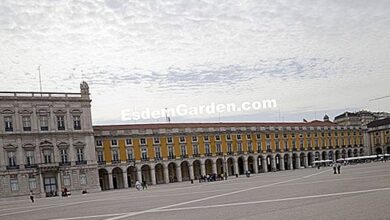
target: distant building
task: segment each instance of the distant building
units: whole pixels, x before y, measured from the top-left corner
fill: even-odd
[[[390,154],[390,117],[387,118],[378,120],[370,122],[367,126],[368,139],[369,139],[368,143],[371,154],[381,154],[385,153]]]
[[[74,194],[80,193],[84,190],[91,191],[99,189],[98,176],[91,116],[91,109],[88,85],[84,82],[80,85],[81,93],[5,92],[0,92],[0,197],[25,196],[32,190],[36,195],[47,196],[59,195],[64,187]]]
[[[355,112],[345,112],[335,117],[334,122],[335,123],[339,125],[346,126],[365,126],[369,123],[375,120],[382,119],[388,117],[390,117],[390,113],[384,112],[373,112],[362,110],[361,111]]]

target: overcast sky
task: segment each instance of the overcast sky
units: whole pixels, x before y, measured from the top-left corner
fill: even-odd
[[[390,97],[374,101],[368,100],[390,95],[390,1],[273,1],[245,0],[233,1],[201,0],[127,1],[123,0],[89,1],[44,0],[19,1],[1,0],[0,5],[0,90],[39,91],[38,66],[41,66],[43,91],[79,92],[79,82],[84,80],[89,83],[93,101],[92,111],[95,124],[119,123],[142,123],[142,121],[121,122],[121,110],[141,111],[147,108],[154,110],[176,107],[181,104],[193,106],[215,103],[235,103],[259,101],[265,99],[276,99],[278,108],[256,111],[181,117],[173,117],[171,121],[288,121],[320,119],[326,113],[332,117],[346,110],[367,109],[377,111],[390,111]]]

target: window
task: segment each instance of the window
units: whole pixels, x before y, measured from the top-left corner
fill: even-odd
[[[52,156],[52,151],[50,150],[45,150],[43,151],[44,159],[44,163],[52,163],[52,158],[51,154]]]
[[[37,178],[31,177],[29,179],[29,189],[32,190],[36,189],[37,188],[37,184],[36,179]]]
[[[18,181],[17,179],[11,179],[10,182],[11,191],[18,191],[19,190]]]
[[[16,153],[14,151],[10,151],[6,154],[8,154],[8,165],[11,167],[15,167],[17,165],[16,160]]]
[[[103,146],[102,141],[103,140],[97,140],[96,143],[97,146]]]
[[[229,134],[226,135],[226,140],[231,140],[231,135]]]
[[[192,146],[193,148],[193,154],[195,155],[199,155],[199,149],[198,145],[194,145]]]
[[[253,152],[253,149],[252,142],[250,141],[247,142],[248,150],[249,152]]]
[[[173,146],[168,146],[168,154],[169,158],[173,158],[174,156],[174,150]]]
[[[192,136],[192,142],[197,142],[198,141],[198,137],[196,136]]]
[[[285,132],[283,135],[283,138],[287,138],[287,134]]]
[[[41,116],[40,119],[40,127],[41,131],[48,131],[48,123],[49,125],[48,121],[48,117],[46,116]]]
[[[304,146],[303,140],[300,140],[300,148],[303,148]]]
[[[87,179],[86,174],[80,174],[80,184],[82,185],[86,185],[87,183]]]
[[[104,160],[103,151],[98,151],[97,154],[97,162],[103,162]]]
[[[221,140],[220,135],[216,135],[215,138],[216,141],[220,141]]]
[[[30,116],[23,116],[22,119],[23,127],[23,131],[31,131],[31,120]]]
[[[84,159],[83,148],[78,148],[77,151],[77,161],[80,162],[84,161]]]
[[[180,136],[179,141],[181,142],[179,143],[184,143],[185,141],[185,137],[184,136]]]
[[[26,163],[27,165],[31,165],[34,164],[34,151],[26,151]]]
[[[127,146],[131,146],[132,144],[132,139],[128,138],[127,140],[126,138],[126,144]]]
[[[64,186],[70,186],[71,184],[70,175],[64,175],[63,178],[63,182]]]
[[[222,144],[218,143],[216,145],[216,149],[217,153],[221,153],[222,152],[221,145]]]
[[[292,140],[292,145],[293,149],[296,149],[296,144],[295,140]]]
[[[9,132],[12,131],[13,131],[13,124],[12,117],[10,116],[5,116],[4,119],[5,127],[5,131]]]
[[[167,143],[173,143],[173,138],[171,137],[167,137]]]
[[[241,135],[239,134],[236,135],[237,139],[237,140],[241,140]]]
[[[148,158],[147,152],[147,148],[143,147],[142,149],[141,147],[141,156],[142,160],[147,160]]]
[[[295,133],[292,133],[291,137],[292,135],[292,138],[295,138]]]
[[[232,145],[231,143],[227,143],[227,149],[228,153],[232,153],[233,152]]]
[[[247,134],[246,137],[247,140],[250,140],[251,139],[251,135],[249,134]]]
[[[238,142],[240,143],[237,143],[237,146],[238,152],[243,152],[242,143]]]
[[[315,139],[315,147],[318,147],[318,139]]]
[[[268,132],[266,135],[267,140],[269,137],[270,139],[270,136]]]
[[[186,145],[181,145],[181,155],[184,155],[182,156],[187,155]]]
[[[156,159],[160,159],[161,157],[161,148],[159,147],[155,147],[155,157]]]
[[[261,139],[261,135],[260,134],[256,134],[256,138],[259,139]]]
[[[64,116],[57,116],[57,126],[58,130],[65,130],[65,125]]]
[[[275,139],[278,139],[279,136],[278,133],[275,133],[274,136]]]
[[[154,144],[159,144],[160,142],[160,141],[159,137],[154,137],[153,140]]]
[[[118,150],[112,150],[112,161],[114,162],[118,162],[119,160],[119,154]]]
[[[80,116],[73,116],[73,122],[74,130],[81,130],[81,121]]]
[[[111,146],[118,146],[117,140],[116,139],[112,139],[114,140],[111,140]]]
[[[267,151],[271,150],[271,145],[269,140],[267,140],[266,143],[266,149]]]
[[[262,146],[261,141],[258,141],[257,144],[258,152],[260,152],[262,150]]]
[[[207,154],[211,154],[210,145],[211,144],[206,143],[205,146],[205,153]]]
[[[68,157],[67,150],[65,149],[61,149],[60,151],[61,159],[62,164],[63,163],[67,163],[68,161]]]
[[[140,138],[140,143],[141,145],[145,145],[146,143],[146,139],[144,138]]]
[[[288,142],[289,141],[285,140],[284,145],[284,150],[287,151],[288,151]]]
[[[279,141],[277,141],[275,142],[276,150],[280,150]]]
[[[207,142],[209,141],[209,136],[204,136],[204,141]]]
[[[127,148],[127,152],[128,160],[134,160],[134,152],[133,148]]]

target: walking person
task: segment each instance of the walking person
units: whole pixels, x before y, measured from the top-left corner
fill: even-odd
[[[338,174],[340,174],[341,166],[341,164],[339,163],[337,163],[337,170]]]
[[[33,204],[34,202],[34,197],[33,192],[34,191],[30,190],[30,199]]]
[[[335,175],[336,173],[337,175],[337,170],[336,172],[337,167],[336,163],[337,162],[333,163],[332,167]]]
[[[141,184],[139,180],[137,180],[135,184],[136,189],[139,191],[141,190]]]

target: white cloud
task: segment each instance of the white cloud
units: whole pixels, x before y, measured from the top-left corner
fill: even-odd
[[[1,90],[38,90],[36,66],[40,65],[43,75],[44,89],[54,91],[75,90],[82,79],[89,81],[94,94],[94,120],[99,121],[119,118],[120,108],[130,105],[155,108],[184,102],[235,101],[248,97],[255,98],[278,98],[284,112],[292,112],[304,109],[334,109],[371,107],[368,99],[390,93],[388,86],[390,65],[387,58],[390,51],[390,3],[386,1],[369,2],[365,1],[288,1],[284,2],[264,1],[202,1],[188,0],[154,1],[122,1],[116,0],[94,1],[9,1],[0,1],[0,58]],[[390,110],[390,102],[381,104],[382,110]],[[103,106],[111,106],[112,111],[103,110]],[[109,98],[116,92],[115,99]]]

